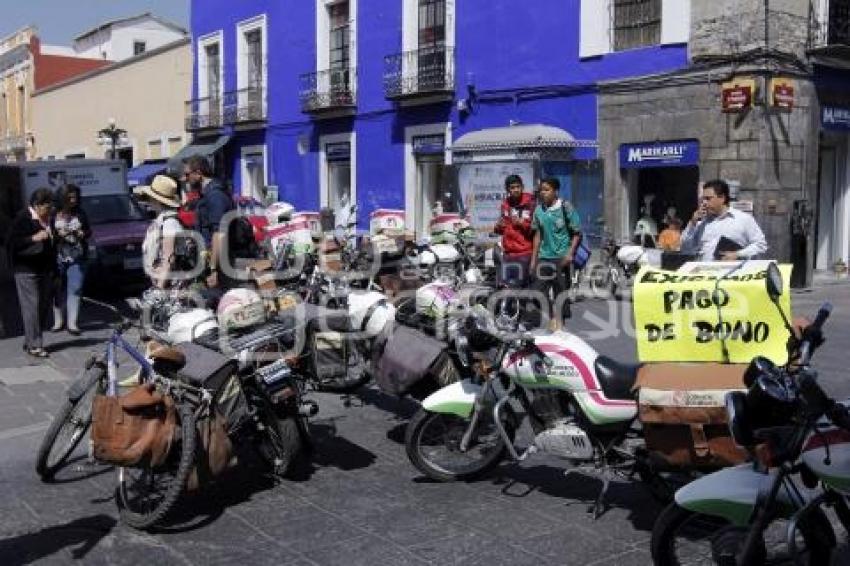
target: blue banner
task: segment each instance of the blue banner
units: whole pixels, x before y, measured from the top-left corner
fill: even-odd
[[[845,107],[827,106],[823,106],[821,114],[822,120],[822,127],[827,130],[846,131],[850,131],[850,108]]]
[[[699,140],[677,140],[671,141],[630,144],[624,144],[620,145],[619,157],[620,167],[624,169],[632,169],[662,167],[678,167],[699,165]]]

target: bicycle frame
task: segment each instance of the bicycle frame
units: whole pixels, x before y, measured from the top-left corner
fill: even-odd
[[[119,348],[128,354],[135,361],[141,366],[140,383],[146,380],[153,372],[153,368],[148,359],[126,340],[120,330],[116,329],[112,334],[106,346],[107,375],[108,379],[107,390],[107,395],[116,396],[118,391],[117,365],[116,349]]]

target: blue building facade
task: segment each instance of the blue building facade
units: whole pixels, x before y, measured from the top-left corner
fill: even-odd
[[[602,175],[594,143],[597,137],[597,83],[607,80],[670,71],[687,66],[687,45],[676,34],[633,49],[609,51],[596,35],[612,28],[604,19],[613,0],[537,0],[523,3],[512,0],[240,0],[193,0],[191,22],[195,59],[192,100],[187,103],[186,120],[198,150],[215,155],[218,170],[231,180],[236,194],[289,201],[301,210],[313,210],[351,200],[359,205],[359,226],[367,229],[371,212],[378,209],[405,209],[408,228],[423,232],[432,214],[462,206],[479,228],[487,229],[506,173],[519,173],[530,189],[541,176],[559,176],[564,194],[576,202],[585,222],[593,222],[602,212]],[[658,11],[669,2],[657,0]]]

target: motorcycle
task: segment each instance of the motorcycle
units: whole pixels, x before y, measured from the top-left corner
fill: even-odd
[[[651,548],[655,565],[679,564],[684,560],[709,559],[719,564],[762,564],[775,557],[775,545],[767,545],[776,538],[795,564],[829,564],[836,541],[832,526],[821,508],[833,506],[845,529],[850,530],[850,511],[846,502],[850,492],[850,413],[847,406],[830,399],[818,385],[816,371],[809,366],[812,353],[823,342],[822,327],[831,312],[831,305],[824,304],[814,320],[791,344],[799,360],[782,368],[763,358],[753,358],[745,376],[747,391],[727,393],[726,404],[733,439],[751,454],[752,462],[716,472],[690,483],[675,493],[675,501],[664,510],[654,527]],[[770,270],[767,283],[772,299],[781,295],[781,278],[775,268]]]
[[[408,426],[405,440],[407,454],[413,465],[428,477],[439,481],[470,480],[480,476],[501,462],[508,453],[513,461],[522,461],[537,453],[556,455],[588,471],[601,470],[603,486],[592,508],[595,517],[599,517],[610,480],[618,474],[626,476],[636,473],[646,482],[657,483],[661,477],[649,463],[640,432],[634,425],[637,415],[637,405],[632,390],[640,366],[621,364],[596,352],[579,337],[562,331],[546,335],[512,335],[501,332],[488,314],[474,308],[453,340],[453,349],[473,376],[447,386],[427,397]],[[515,398],[524,409],[535,436],[530,446],[520,455],[513,443],[520,424],[510,402]],[[496,356],[473,362],[473,355],[496,350]]]

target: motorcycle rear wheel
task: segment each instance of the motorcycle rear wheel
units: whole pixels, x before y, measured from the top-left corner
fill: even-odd
[[[303,451],[303,444],[297,416],[291,415],[283,417],[272,416],[272,421],[267,429],[268,438],[264,439],[264,445],[262,449],[262,456],[272,469],[275,476],[279,478],[287,477]]]
[[[121,520],[135,529],[146,530],[153,528],[166,519],[168,515],[175,506],[186,485],[189,475],[195,463],[196,430],[194,414],[191,406],[184,404],[177,406],[180,437],[175,444],[179,444],[179,454],[170,454],[168,463],[158,468],[145,467],[139,468],[119,468],[119,481],[115,494]]]
[[[83,395],[77,400],[67,399],[55,415],[41,442],[36,458],[36,471],[44,482],[50,481],[56,473],[66,462],[86,433],[91,423],[92,407],[94,396],[103,390],[104,379],[106,374],[106,369],[101,363],[95,363],[84,373],[81,379],[85,379],[88,385]]]
[[[429,478],[443,482],[472,480],[482,476],[503,461],[507,448],[492,419],[492,412],[487,409],[483,412],[476,429],[477,435],[466,452],[460,452],[459,447],[461,439],[469,424],[469,419],[457,416],[431,412],[421,408],[407,426],[405,442],[407,454],[412,464]],[[516,418],[512,410],[507,406],[503,412],[502,424],[510,440],[513,441],[516,429]],[[440,454],[445,456],[442,462],[437,459]]]

